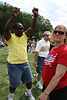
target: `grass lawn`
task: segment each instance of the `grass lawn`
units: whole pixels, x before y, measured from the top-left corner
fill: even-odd
[[[7,47],[2,47],[2,50],[0,52],[0,100],[7,100],[7,99],[9,92],[9,80],[7,68],[7,56],[8,54]],[[36,100],[38,100],[38,96],[41,94],[41,90],[39,89],[35,86],[36,82],[36,81],[33,76],[34,73],[36,73],[36,70],[33,65],[34,59],[34,53],[28,53],[28,58],[32,73],[33,81],[32,89],[32,93],[34,96]],[[14,100],[29,100],[24,94],[26,90],[26,88],[25,83],[24,85],[21,81],[20,85],[16,90],[14,96]],[[42,79],[41,82],[42,84]]]

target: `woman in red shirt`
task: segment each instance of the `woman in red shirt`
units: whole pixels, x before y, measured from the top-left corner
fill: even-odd
[[[54,46],[51,51],[50,51],[48,55],[44,61],[43,69],[42,72],[42,76],[44,85],[43,92],[39,97],[39,100],[63,100],[67,100],[67,46],[64,42],[66,38],[66,27],[62,25],[57,25],[59,26],[56,26],[52,34],[52,38],[55,44],[55,48]],[[48,98],[49,96],[49,99]]]

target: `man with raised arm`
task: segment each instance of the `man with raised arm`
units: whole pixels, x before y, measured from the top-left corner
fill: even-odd
[[[35,100],[35,99],[32,94],[31,90],[32,84],[32,75],[30,67],[27,60],[27,41],[28,37],[27,39],[28,36],[29,38],[32,33],[36,25],[38,13],[38,9],[34,8],[33,9],[32,11],[34,15],[33,21],[31,26],[24,32],[24,28],[22,24],[20,22],[16,22],[13,26],[13,23],[19,13],[20,9],[21,8],[16,8],[11,12],[13,12],[13,16],[9,19],[5,26],[4,32],[4,36],[7,42],[9,49],[9,54],[7,59],[8,63],[7,63],[9,78],[10,85],[9,88],[10,94],[9,92],[8,100],[13,100],[14,94],[15,89],[18,87],[19,87],[20,83],[21,80],[23,83],[26,83],[27,91],[25,94],[30,100]],[[14,34],[11,33],[11,29],[12,25],[14,29]]]

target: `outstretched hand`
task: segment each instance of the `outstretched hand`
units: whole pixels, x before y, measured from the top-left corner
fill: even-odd
[[[33,15],[37,17],[38,15],[38,8],[33,8],[32,12],[35,14]]]
[[[17,17],[18,13],[19,15],[20,8],[14,7],[16,8],[12,10],[14,16]]]

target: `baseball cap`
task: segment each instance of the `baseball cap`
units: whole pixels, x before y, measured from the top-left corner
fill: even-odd
[[[50,35],[50,32],[49,31],[45,31],[44,34],[45,35]]]

